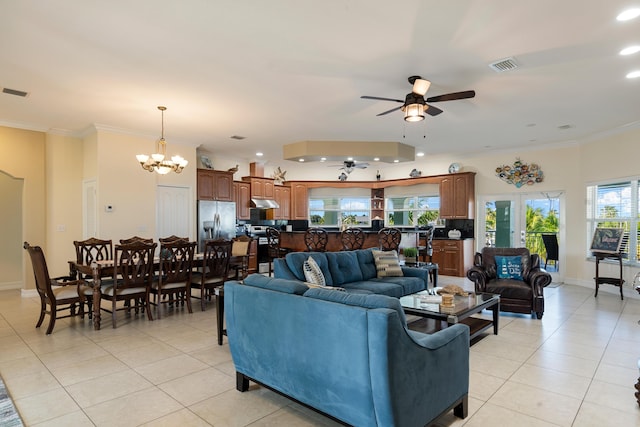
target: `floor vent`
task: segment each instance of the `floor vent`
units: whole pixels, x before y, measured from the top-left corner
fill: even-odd
[[[497,72],[504,72],[513,70],[519,67],[514,57],[509,57],[511,58],[507,58],[499,60],[488,65],[490,68]]]
[[[18,96],[22,97],[26,97],[28,94],[28,92],[17,90],[8,88],[4,88],[3,87],[2,92],[6,94]]]

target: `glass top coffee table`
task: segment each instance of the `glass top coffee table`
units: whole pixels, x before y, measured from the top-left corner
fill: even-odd
[[[427,326],[425,322],[420,329],[426,332],[434,332],[442,328],[445,321],[444,327],[458,323],[463,323],[470,327],[470,339],[474,338],[492,326],[494,335],[498,335],[498,327],[500,296],[496,294],[482,293],[471,293],[467,296],[454,295],[454,304],[450,307],[444,306],[438,302],[434,302],[437,296],[430,295],[428,291],[423,291],[400,298],[400,302],[406,314],[414,315],[427,319],[434,319],[436,324],[430,324],[427,329],[422,328]],[[485,308],[494,310],[492,320],[483,319],[471,316],[480,312]]]

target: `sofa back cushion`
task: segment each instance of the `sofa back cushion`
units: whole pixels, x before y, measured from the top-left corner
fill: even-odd
[[[318,288],[312,288],[304,293],[304,297],[314,298],[348,305],[361,307],[369,309],[382,308],[392,309],[396,311],[403,325],[406,326],[406,318],[402,307],[398,298],[383,295],[373,294],[358,294]]]
[[[377,271],[372,249],[363,249],[354,251],[356,254],[358,262],[363,278],[362,280],[369,280],[377,277]]]
[[[309,288],[303,283],[293,280],[268,277],[260,274],[251,274],[242,281],[246,285],[260,288],[273,290],[291,294],[301,295],[305,293]]]
[[[529,250],[525,248],[492,248],[486,247],[482,249],[482,265],[487,272],[490,278],[494,278],[498,277],[496,256],[509,257],[520,257],[521,271],[521,277],[527,277],[532,266],[531,263],[531,256]]]
[[[363,275],[359,265],[358,257],[354,251],[343,251],[339,252],[327,252],[326,255],[334,286],[340,286],[345,283],[359,282],[363,280]]]
[[[306,279],[304,272],[304,262],[308,260],[309,257],[312,257],[323,273],[326,286],[334,286],[334,284],[328,264],[327,258],[325,253],[317,252],[294,252],[286,255],[285,260],[288,267],[298,280],[305,281]]]

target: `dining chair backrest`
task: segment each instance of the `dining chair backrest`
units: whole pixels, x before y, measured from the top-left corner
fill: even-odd
[[[229,266],[231,257],[232,245],[232,240],[209,240],[205,242],[203,258],[203,267],[202,271],[203,275],[203,281],[213,278],[223,278],[225,281],[228,276]]]
[[[145,238],[137,236],[133,236],[133,237],[126,239],[121,239],[119,240],[120,244],[129,244],[137,242],[141,242],[149,244],[153,243],[153,239],[151,238]]]
[[[184,282],[190,284],[195,248],[198,243],[185,240],[179,239],[161,243],[159,261],[159,280],[161,284]]]
[[[175,235],[171,235],[171,236],[158,239],[161,244],[164,243],[168,243],[174,241],[180,240],[188,242],[190,238],[186,237],[180,237]]]
[[[24,247],[30,256],[32,264],[37,290],[41,297],[45,297],[51,301],[55,301],[51,285],[51,282],[44,253],[40,246],[31,246],[26,242],[24,242]]]
[[[379,249],[383,251],[389,251],[393,250],[398,251],[401,239],[401,233],[399,229],[395,228],[388,227],[381,229],[378,233],[378,237]]]
[[[342,249],[346,251],[350,250],[354,250],[361,249],[364,244],[365,236],[364,231],[360,228],[355,227],[351,227],[346,229],[341,232],[341,240],[343,247]]]
[[[96,261],[113,260],[113,247],[112,240],[105,240],[94,238],[90,238],[82,241],[75,241],[73,242],[76,252],[76,260],[78,264],[89,265]]]
[[[147,243],[139,241],[134,243],[115,245],[114,276],[117,288],[128,288],[145,287],[150,286],[153,274],[154,258],[155,251],[157,247],[157,243]]]

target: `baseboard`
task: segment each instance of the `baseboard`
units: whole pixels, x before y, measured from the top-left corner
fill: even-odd
[[[564,277],[564,284],[574,285],[590,289],[595,295],[595,284],[593,280],[589,280],[573,278]],[[623,286],[623,294],[625,299],[627,298],[636,299],[640,300],[640,294],[636,291],[632,287],[630,282],[626,282]],[[611,285],[604,284],[599,286],[599,294],[605,293],[620,296],[620,290],[618,287]]]
[[[6,290],[21,289],[24,283],[20,282],[2,282],[4,283],[0,283],[0,291]]]
[[[22,289],[21,292],[21,296],[22,298],[26,298],[37,297],[38,295],[38,293],[36,289]]]

